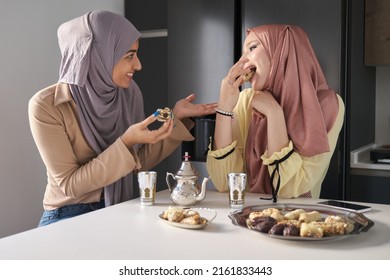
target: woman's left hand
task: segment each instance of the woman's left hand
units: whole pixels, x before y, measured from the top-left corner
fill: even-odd
[[[253,97],[251,105],[256,110],[262,114],[267,117],[267,155],[269,156],[276,152],[280,151],[283,147],[287,147],[289,140],[287,131],[286,122],[282,108],[271,93],[267,91],[257,91]]]
[[[214,114],[218,104],[217,103],[197,104],[192,103],[195,99],[196,98],[195,94],[191,94],[185,98],[178,101],[177,101],[173,110],[173,115],[180,120],[185,118],[188,117],[195,117],[207,115]]]
[[[270,92],[266,91],[256,91],[256,92],[253,97],[251,104],[254,109],[266,116],[270,116],[273,112],[282,110],[281,109],[281,107],[277,102],[274,97]]]

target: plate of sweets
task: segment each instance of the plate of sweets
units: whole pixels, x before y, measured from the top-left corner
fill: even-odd
[[[169,206],[169,208],[159,215],[160,220],[172,226],[187,229],[202,229],[209,225],[214,218],[216,217],[217,213],[215,210],[207,208],[188,208]]]
[[[334,239],[340,239],[357,235],[363,232],[367,232],[375,223],[362,214],[352,210],[344,209],[333,209],[325,206],[314,204],[277,204],[250,206],[230,213],[229,217],[234,225],[258,232],[268,237],[288,240],[305,241],[320,241]]]

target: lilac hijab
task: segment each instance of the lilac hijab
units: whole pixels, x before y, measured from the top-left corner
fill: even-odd
[[[59,82],[69,84],[71,93],[77,106],[81,127],[88,143],[97,154],[101,154],[123,134],[129,126],[144,119],[143,98],[140,90],[134,80],[128,89],[119,88],[112,80],[112,74],[114,66],[140,36],[140,32],[123,16],[107,11],[93,11],[82,16],[71,20],[61,25],[58,30],[58,39],[62,57],[59,76]],[[106,206],[122,202],[133,198],[133,174],[131,173],[110,185],[105,187],[104,192]]]

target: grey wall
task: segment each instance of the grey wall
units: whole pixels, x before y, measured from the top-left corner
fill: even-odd
[[[0,205],[0,238],[36,227],[42,212],[42,202],[46,181],[45,169],[32,138],[28,122],[27,109],[28,100],[34,93],[42,88],[55,83],[58,78],[58,71],[60,56],[56,34],[58,26],[63,22],[94,9],[103,9],[124,14],[124,5],[123,0],[71,0],[64,1],[58,0],[1,0],[0,5],[0,32],[1,36],[0,51],[0,93],[2,97],[0,104]]]

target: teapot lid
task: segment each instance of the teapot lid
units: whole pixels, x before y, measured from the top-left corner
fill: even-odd
[[[193,167],[190,161],[188,160],[190,157],[186,151],[184,157],[183,155],[184,160],[180,168],[176,173],[177,176],[196,176],[200,175],[198,173]]]

